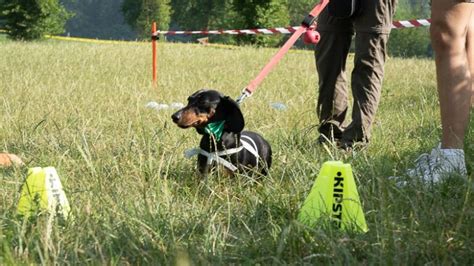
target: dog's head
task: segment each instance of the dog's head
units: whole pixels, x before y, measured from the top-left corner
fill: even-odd
[[[188,102],[186,106],[172,115],[173,122],[182,128],[195,127],[199,132],[210,123],[219,122],[224,121],[224,131],[238,133],[242,131],[244,127],[244,120],[243,115],[237,103],[229,97],[223,95],[217,91],[213,90],[200,90],[188,97]]]

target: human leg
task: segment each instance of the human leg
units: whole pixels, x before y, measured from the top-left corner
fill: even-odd
[[[355,42],[355,49],[354,68],[351,82],[354,101],[354,105],[352,113],[352,122],[345,130],[342,135],[343,145],[349,147],[354,142],[367,142],[370,138],[370,133],[373,121],[379,104],[383,78],[384,74],[384,64],[386,59],[388,38],[391,30],[393,17],[398,0],[367,0],[361,1],[362,9],[360,14],[353,18],[356,33]]]
[[[432,0],[432,15],[431,36],[435,57],[438,91],[440,104],[442,131],[441,148],[446,149],[462,149],[465,134],[469,119],[469,113],[471,101],[472,87],[471,71],[469,64],[467,48],[472,45],[472,26],[470,24],[474,11],[474,5],[467,3],[461,3],[455,0]],[[468,35],[471,40],[468,40]]]
[[[344,122],[348,106],[348,90],[345,69],[347,56],[351,40],[351,34],[342,34],[335,32],[321,32],[321,44],[318,44],[317,49],[315,53],[317,70],[319,78],[319,92],[317,106],[317,112],[320,122],[319,132],[329,139],[336,138],[340,138],[342,123]]]
[[[430,154],[422,154],[417,161],[415,167],[407,172],[412,177],[416,176],[427,182],[439,182],[443,178],[454,174],[467,175],[463,145],[465,134],[469,121],[469,111],[472,98],[472,56],[474,4],[461,3],[456,0],[432,0],[432,16],[431,35],[433,48],[435,52],[435,59],[442,128],[442,138],[440,146],[433,149]]]
[[[342,134],[342,139],[346,142],[351,142],[368,141],[370,138],[370,133],[372,125],[380,100],[384,71],[384,65],[386,57],[387,49],[388,34],[357,32],[355,39],[355,49],[354,68],[352,74],[352,90],[354,101],[354,107],[352,111],[352,122]]]
[[[474,15],[471,15],[469,25],[468,23],[467,41],[466,46],[468,61],[471,77],[471,108],[473,108],[474,106]]]
[[[347,92],[348,92],[346,75],[345,71],[346,67],[346,61],[350,46],[353,33],[350,21],[342,20],[337,20],[329,16],[327,12],[323,12],[318,22],[321,39],[315,48],[315,59],[319,82],[319,89],[317,107],[317,113],[320,123],[319,131],[322,136],[322,140],[327,139],[331,140],[340,138],[342,130],[341,128],[346,116],[348,105],[348,99]]]

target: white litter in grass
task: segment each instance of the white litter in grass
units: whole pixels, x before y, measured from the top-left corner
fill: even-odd
[[[174,102],[170,104],[170,107],[174,109],[180,109],[184,107],[185,105],[182,103],[178,102]]]
[[[270,106],[274,109],[281,111],[283,111],[287,109],[288,108],[285,104],[278,102],[273,102],[275,103],[271,103]]]
[[[154,109],[158,104],[157,102],[151,101],[152,102],[148,102],[145,106],[147,108]]]
[[[180,109],[184,107],[184,103],[174,102],[169,105],[164,103],[158,103],[154,101],[150,101],[144,106],[147,108],[156,110],[175,109]]]
[[[149,102],[145,105],[146,108],[158,110],[167,109],[169,109],[169,105],[155,102],[153,101]]]

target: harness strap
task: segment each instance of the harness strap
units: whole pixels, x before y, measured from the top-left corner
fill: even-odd
[[[259,156],[256,143],[249,137],[247,136],[241,136],[240,140],[243,145],[239,147],[216,152],[208,152],[200,148],[196,148],[190,149],[185,151],[185,157],[190,158],[199,154],[207,157],[207,164],[210,165],[215,161],[220,164],[227,168],[233,172],[237,170],[236,166],[227,160],[219,156],[229,155],[237,153],[244,149],[248,151],[257,158],[257,165],[258,167]],[[242,139],[242,138],[248,139],[246,141]],[[248,143],[249,140],[252,144]]]
[[[258,164],[260,157],[258,151],[258,147],[253,139],[247,136],[243,135],[241,135],[241,139],[240,140],[244,148],[256,157],[256,165],[258,168]]]
[[[228,155],[240,152],[243,148],[243,146],[239,146],[241,147],[226,150],[217,152],[214,152],[210,153],[200,148],[196,148],[188,150],[185,151],[185,156],[186,158],[190,158],[198,154],[200,154],[207,157],[207,165],[211,165],[213,161],[217,161],[216,162],[221,164],[233,172],[237,170],[237,167],[232,164],[232,163],[221,157],[220,156]]]

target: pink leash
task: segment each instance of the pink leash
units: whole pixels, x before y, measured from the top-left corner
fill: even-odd
[[[239,104],[246,98],[252,95],[253,93],[263,80],[269,73],[278,63],[281,59],[288,51],[294,44],[302,34],[309,30],[314,30],[315,28],[314,24],[316,20],[319,15],[329,2],[329,0],[321,0],[304,19],[301,25],[292,35],[261,71],[254,80],[252,80],[242,92],[241,96],[236,100]]]

